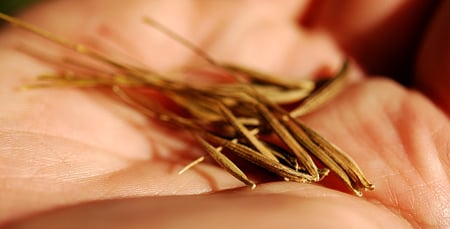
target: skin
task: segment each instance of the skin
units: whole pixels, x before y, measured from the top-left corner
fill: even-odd
[[[345,54],[354,57],[351,81],[347,89],[334,100],[302,120],[352,156],[376,188],[361,198],[351,195],[335,177],[326,178],[321,185],[274,182],[259,184],[256,190],[251,191],[213,163],[204,163],[180,176],[177,171],[203,152],[185,133],[147,119],[141,114],[97,94],[76,89],[53,89],[21,91],[17,88],[32,81],[36,75],[53,71],[51,67],[18,50],[18,44],[41,47],[44,41],[18,29],[4,28],[0,35],[0,193],[0,224],[7,224],[11,228],[87,227],[92,228],[181,228],[289,227],[320,228],[447,228],[450,224],[450,151],[449,98],[450,24],[450,1],[444,1],[433,6],[404,0],[392,0],[383,5],[376,1],[346,1],[336,6],[328,1],[313,5],[306,1],[152,1],[137,0],[123,1],[64,1],[43,2],[19,16],[52,32],[97,48],[125,56],[133,61],[161,71],[200,62],[191,52],[141,23],[140,16],[149,15],[200,46],[220,61],[237,63],[294,80],[327,69],[336,70]],[[396,67],[407,70],[412,87],[408,88],[389,79],[397,74]],[[41,50],[62,55],[67,53],[55,47]],[[384,77],[374,77],[373,73],[384,73]],[[414,60],[404,63],[405,58]]]

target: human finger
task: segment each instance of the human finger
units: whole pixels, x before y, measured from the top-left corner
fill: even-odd
[[[450,10],[450,1],[445,1],[441,6],[434,17],[429,30],[425,38],[423,46],[421,48],[418,59],[417,72],[417,76],[414,82],[414,85],[423,91],[449,115],[450,113],[450,95],[449,91],[450,87],[450,35],[450,14],[448,13]]]
[[[332,228],[338,225],[345,228],[378,228],[384,225],[389,225],[395,228],[405,228],[409,225],[406,221],[392,213],[356,197],[341,194],[318,186],[280,182],[262,185],[256,191],[250,191],[246,189],[208,195],[190,196],[151,197],[132,199],[110,200],[85,204],[51,212],[22,221],[4,228],[80,228],[122,228],[126,227],[135,228],[237,228],[286,228],[291,227],[320,228]]]
[[[429,19],[437,4],[437,1],[416,1],[398,0],[384,1],[382,4],[378,1],[347,1],[343,2],[329,1],[316,1],[312,3],[308,12],[301,22],[306,26],[313,28],[320,28],[329,32],[349,55],[353,56],[368,74],[383,75],[390,76],[406,83],[410,80],[411,72],[418,46]]]

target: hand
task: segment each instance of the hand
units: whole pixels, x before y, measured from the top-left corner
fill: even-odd
[[[353,69],[351,83],[346,90],[329,104],[302,119],[313,128],[349,153],[376,187],[375,191],[366,193],[362,199],[327,187],[342,188],[330,176],[320,185],[279,182],[261,184],[252,192],[215,164],[204,162],[181,176],[176,171],[202,151],[187,139],[185,133],[165,127],[118,103],[79,89],[53,89],[20,91],[16,88],[33,81],[34,76],[51,71],[49,66],[17,50],[18,43],[41,47],[43,41],[17,29],[6,28],[0,35],[0,104],[0,224],[14,220],[18,225],[48,228],[53,226],[78,228],[82,225],[109,228],[133,226],[160,228],[169,227],[216,228],[301,226],[307,228],[328,227],[361,228],[390,227],[394,228],[423,227],[445,227],[450,225],[449,185],[450,163],[448,139],[450,135],[448,116],[450,109],[447,80],[450,75],[448,38],[450,34],[448,21],[449,0],[438,6],[427,29],[419,26],[434,10],[431,4],[397,0],[383,7],[376,1],[341,3],[336,7],[331,3],[311,4],[307,1],[194,1],[65,1],[42,3],[22,15],[23,19],[77,42],[86,43],[104,51],[114,51],[160,71],[188,64],[198,59],[191,52],[140,22],[143,16],[150,16],[199,45],[218,60],[237,63],[275,74],[300,78],[314,73],[326,66],[336,69],[345,55],[352,55],[360,66]],[[414,89],[409,89],[385,77],[369,77],[364,72],[396,75],[398,67],[411,73],[408,77]],[[413,57],[415,65],[401,61],[419,49]],[[406,42],[420,37],[424,38],[422,43]],[[295,23],[300,14],[302,26]]]

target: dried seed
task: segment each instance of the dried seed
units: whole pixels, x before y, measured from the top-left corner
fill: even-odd
[[[322,105],[329,100],[337,95],[342,89],[345,84],[347,78],[348,70],[348,61],[344,61],[344,62],[340,70],[336,76],[329,80],[320,87],[316,89],[308,96],[304,99],[298,107],[290,112],[291,117],[298,117],[308,113]]]
[[[286,89],[299,89],[304,90],[310,92],[315,88],[315,82],[310,80],[298,80],[291,82],[280,80],[288,77],[274,77],[271,75],[267,74],[251,69],[241,66],[229,64],[220,64],[220,66],[226,69],[231,71],[246,75],[246,76],[250,77],[250,83],[260,84],[267,85],[275,86]]]
[[[260,103],[257,103],[257,106],[262,115],[274,131],[279,137],[292,151],[296,155],[298,159],[300,164],[304,166],[307,172],[311,175],[313,179],[312,181],[319,181],[320,178],[317,166],[315,164],[309,154],[296,140],[289,132],[280,122],[280,121],[276,116],[272,114],[267,107]]]
[[[201,137],[198,135],[194,135],[198,141],[205,149],[214,160],[226,170],[235,177],[244,183],[252,189],[253,189],[257,186],[256,185],[253,181],[249,180],[245,174],[230,160],[224,155],[221,152],[222,147],[215,148]]]
[[[350,178],[352,182],[351,185],[352,189],[358,194],[358,192],[361,188],[365,190],[372,190],[376,187],[368,181],[365,177],[360,169],[357,165],[349,156],[336,146],[328,141],[324,138],[308,127],[300,123],[299,125],[311,139],[327,153],[329,157],[343,169]],[[363,194],[359,192],[359,197]]]
[[[278,160],[272,153],[268,148],[267,149],[263,143],[255,136],[241,123],[239,121],[232,113],[232,112],[222,104],[221,103],[217,103],[217,105],[223,113],[225,117],[250,143],[261,153],[270,159],[274,160],[274,161],[278,162]]]
[[[268,158],[265,156],[245,145],[227,140],[211,134],[205,133],[204,136],[205,139],[215,144],[220,145],[230,150],[240,157],[250,162],[268,170],[281,177],[289,179],[290,181],[294,181],[304,183],[309,183],[314,180],[312,176],[308,174],[297,171],[278,162]]]

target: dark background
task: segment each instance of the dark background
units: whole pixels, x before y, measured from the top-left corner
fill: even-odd
[[[12,14],[28,6],[33,3],[39,1],[37,0],[1,0],[0,3],[0,12],[8,14]]]

